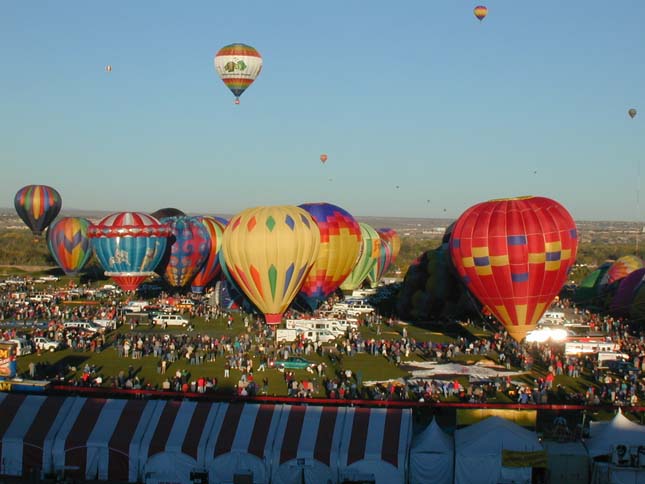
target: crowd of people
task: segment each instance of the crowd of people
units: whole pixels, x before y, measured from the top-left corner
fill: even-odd
[[[334,343],[325,345],[301,339],[291,342],[276,343],[273,330],[254,315],[241,313],[236,319],[231,312],[210,303],[207,297],[182,310],[191,318],[202,318],[206,321],[224,320],[228,331],[238,324],[243,325],[234,332],[215,335],[206,331],[150,331],[148,314],[126,316],[118,308],[123,305],[118,296],[108,293],[99,298],[93,293],[78,305],[65,291],[51,291],[52,297],[47,301],[34,301],[28,297],[15,297],[16,293],[29,295],[35,289],[26,283],[0,292],[0,335],[6,340],[28,332],[30,337],[43,336],[61,343],[75,352],[99,352],[110,350],[123,362],[123,369],[114,375],[107,375],[89,365],[83,368],[71,368],[69,364],[48,365],[35,363],[29,366],[29,376],[62,381],[76,385],[186,392],[232,392],[241,396],[267,395],[271,394],[307,398],[323,394],[330,398],[351,399],[391,399],[433,401],[456,399],[463,402],[482,403],[505,396],[505,400],[523,403],[570,403],[636,405],[645,397],[645,339],[624,321],[589,312],[578,312],[579,319],[618,343],[638,371],[619,376],[600,369],[594,355],[565,355],[562,345],[543,343],[519,344],[502,331],[492,332],[487,337],[473,337],[466,322],[461,325],[467,330],[449,343],[417,339],[409,335],[407,326],[391,318],[382,318],[375,313],[362,319],[361,324],[372,331],[350,331]],[[387,381],[365,384],[360,371],[352,372],[352,358],[358,354],[369,355],[399,366],[414,358],[428,361],[449,362],[464,355],[490,359],[501,370],[498,376],[484,380],[467,381],[450,376],[402,381]],[[115,318],[122,328],[114,332],[103,330],[93,333],[65,327],[64,321],[90,320],[95,318]],[[136,359],[154,358],[158,377],[155,382],[145,381],[132,369]],[[276,363],[292,356],[310,357],[318,354],[304,373],[288,371]],[[587,382],[585,391],[574,391],[557,382],[561,375]],[[270,380],[263,372],[276,369],[283,372],[284,388],[269,388]],[[517,381],[503,374],[505,369],[523,370],[535,378]],[[203,367],[218,362],[221,374],[205,371]],[[563,308],[572,305],[567,299],[558,302]],[[163,295],[151,304],[161,305]]]

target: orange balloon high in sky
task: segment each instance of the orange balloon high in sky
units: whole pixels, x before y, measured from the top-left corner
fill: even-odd
[[[479,5],[474,8],[474,15],[481,21],[487,16],[488,10],[486,6]]]
[[[320,160],[323,164],[327,161],[328,157],[327,154],[321,154],[320,156]]]
[[[538,321],[562,288],[575,261],[578,242],[575,222],[565,208],[557,202],[547,198],[530,196],[515,198],[493,200],[475,205],[464,212],[455,223],[450,242],[451,256],[454,264],[467,287],[483,305],[487,306],[514,339],[521,341],[528,331],[536,327]]]

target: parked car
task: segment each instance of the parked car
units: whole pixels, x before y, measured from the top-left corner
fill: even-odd
[[[48,351],[53,352],[61,348],[61,343],[57,341],[52,341],[47,338],[43,337],[34,337],[33,342],[36,348],[44,351]]]
[[[59,280],[59,277],[52,275],[45,275],[38,278],[43,281],[54,282]]]
[[[635,373],[639,371],[633,364],[627,361],[617,360],[606,362],[606,366],[609,371],[620,376],[626,376]]]
[[[275,368],[294,369],[306,369],[313,363],[301,357],[296,357],[292,356],[284,360],[276,360],[274,364]]]
[[[153,324],[164,327],[169,326],[178,326],[185,327],[189,324],[189,320],[180,315],[176,314],[159,314],[153,318]]]
[[[117,323],[117,321],[113,319],[94,319],[93,322],[96,325],[109,330],[113,330],[116,329]]]
[[[69,329],[77,329],[83,331],[93,332],[97,332],[102,328],[92,322],[88,321],[68,321],[63,323],[64,328]]]

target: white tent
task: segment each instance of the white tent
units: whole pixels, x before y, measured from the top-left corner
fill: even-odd
[[[413,439],[409,459],[409,484],[422,484],[430,481],[437,484],[452,484],[454,472],[454,439],[443,431],[434,419],[427,428]]]
[[[271,469],[271,458],[274,440],[282,410],[282,405],[264,405],[231,403],[221,404],[219,409],[206,446],[206,454],[203,462],[208,474],[209,483],[231,483],[237,480],[259,484],[265,484],[269,482]]]
[[[645,484],[645,426],[639,425],[626,418],[620,409],[617,414],[610,422],[592,422],[590,426],[590,437],[586,444],[589,454],[593,458],[608,456],[604,461],[595,461],[593,465],[592,482],[596,484],[604,483],[617,484]],[[624,454],[619,458],[614,451],[618,446],[624,446]]]
[[[635,423],[626,418],[620,410],[610,422],[591,423],[590,428],[590,437],[586,443],[589,454],[592,458],[602,455],[611,455],[614,446],[620,444],[632,447],[645,446],[645,427]]]
[[[211,431],[220,404],[206,402],[176,401],[158,401],[138,449],[139,467],[140,476],[147,484],[154,484],[162,482],[192,483],[191,472],[205,473],[204,464],[206,443]]]
[[[584,445],[580,442],[571,442],[561,443],[549,441],[545,441],[543,444],[547,453],[547,465],[549,478],[549,482],[561,482],[569,484],[588,484],[590,475],[590,458]]]
[[[272,475],[272,484],[325,484],[338,481],[338,460],[340,444],[346,411],[345,407],[298,406],[284,406],[279,424],[273,450]]]
[[[54,471],[70,478],[79,479],[136,482],[138,478],[138,465],[136,453],[131,452],[132,446],[136,447],[142,437],[151,414],[154,403],[150,403],[140,400],[119,400],[91,398],[76,398],[67,416],[57,432],[52,450]]]
[[[536,434],[500,417],[490,417],[473,425],[456,431],[455,436],[455,484],[494,484],[510,482],[517,483],[531,483],[532,467],[503,467],[502,462],[502,450],[528,452],[543,451]]]
[[[349,408],[347,412],[344,425],[340,454],[339,481],[365,481],[377,484],[394,484],[406,482],[408,452],[412,434],[411,410],[407,409],[386,408]]]
[[[0,475],[30,477],[34,474],[42,476],[52,473],[52,446],[54,442],[54,438],[64,421],[76,398],[50,397],[32,395],[0,393]]]

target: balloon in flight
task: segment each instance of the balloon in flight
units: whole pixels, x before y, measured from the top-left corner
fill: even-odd
[[[325,163],[326,162],[328,158],[327,154],[321,154],[320,156],[320,160],[324,165]]]
[[[226,46],[220,49],[215,56],[214,61],[215,69],[222,80],[235,96],[235,103],[239,105],[239,98],[252,83],[253,83],[260,73],[262,68],[262,58],[259,52],[254,48],[248,45],[240,43],[235,43]]]
[[[60,211],[62,204],[61,196],[54,188],[44,185],[29,185],[19,189],[14,198],[14,204],[16,212],[23,221],[31,230],[34,236],[39,237],[52,221],[53,221]]]
[[[633,119],[637,114],[637,110],[634,108],[632,108],[628,110],[628,115]]]
[[[258,309],[265,315],[266,322],[270,324],[279,324],[283,314],[299,291],[306,276],[318,256],[320,241],[320,232],[316,223],[309,213],[300,207],[290,206],[265,206],[246,209],[232,218],[224,231],[222,250],[228,271],[237,284]]]
[[[464,212],[456,222],[450,240],[451,258],[459,274],[468,288],[483,306],[487,306],[514,339],[521,342],[527,332],[535,328],[538,321],[562,288],[575,261],[578,243],[576,226],[571,216],[564,207],[557,202],[547,198],[530,196],[495,200],[477,204]]]
[[[90,221],[81,217],[64,217],[53,222],[48,228],[46,238],[48,247],[52,256],[60,268],[68,275],[74,275],[81,271],[91,256],[92,252],[90,241],[87,234],[88,229],[90,225]]]
[[[474,15],[481,21],[486,17],[488,12],[488,8],[485,6],[479,5],[474,8]]]
[[[133,291],[149,276],[155,274],[154,270],[163,256],[170,233],[170,227],[148,214],[136,212],[122,212],[109,215],[87,229],[95,253],[105,271],[105,275],[112,278],[124,291]]]

